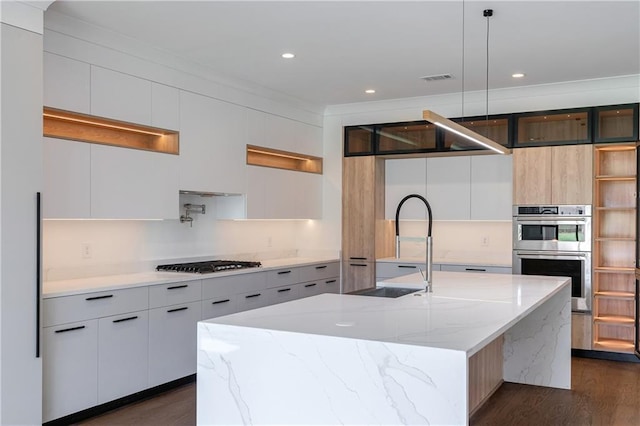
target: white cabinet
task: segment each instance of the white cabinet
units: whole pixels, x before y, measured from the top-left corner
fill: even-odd
[[[247,142],[248,144],[316,156],[322,156],[323,149],[322,142],[322,128],[294,120],[263,112],[254,110],[248,110],[248,127]]]
[[[406,196],[410,194],[416,194],[426,197],[427,182],[426,179],[426,159],[422,158],[417,158],[413,159],[389,159],[385,161],[385,218],[391,220],[395,220],[395,214],[400,201]],[[425,206],[421,201],[414,199],[406,202],[403,206],[400,218],[412,220],[424,220],[428,218]]]
[[[55,54],[44,52],[44,74],[43,101],[45,106],[60,109],[90,114],[90,92],[91,72],[89,64],[64,57]]]
[[[98,320],[92,320],[43,328],[43,421],[46,422],[61,417],[95,406],[98,401],[97,389],[98,371]]]
[[[153,82],[151,88],[151,126],[173,130],[179,130],[180,124],[179,97],[179,90],[175,88]]]
[[[179,194],[177,172],[177,156],[167,154],[99,145],[91,145],[91,217],[96,218],[146,219],[170,219],[179,217]]]
[[[471,156],[471,220],[512,220],[512,177],[513,173],[512,156],[508,155],[480,155],[482,156]]]
[[[91,172],[90,168],[91,144],[51,138],[44,138],[43,150],[44,158],[44,165],[43,218],[91,218],[91,195],[90,180]]]
[[[149,334],[148,311],[139,311],[100,319],[98,325],[98,403],[103,403],[146,389],[148,385],[148,342]]]
[[[180,91],[180,160],[179,189],[197,191],[229,193],[244,193],[246,182],[246,136],[247,112],[245,108],[196,94]]]
[[[394,220],[397,207],[402,198],[410,194],[418,194],[426,197],[432,207],[435,220],[511,220],[512,196],[512,157],[505,155],[477,155],[473,156],[417,158],[419,159],[399,159],[385,160],[385,219]],[[410,200],[402,207],[401,220],[424,220],[428,218],[423,204],[417,200]]]
[[[246,218],[251,219],[318,219],[322,217],[322,175],[256,166],[247,166],[247,172],[248,184],[245,198],[246,206]],[[222,202],[232,202],[237,200],[222,200]]]
[[[201,318],[201,302],[199,300],[194,302],[156,308],[149,311],[149,356],[148,360],[149,376],[149,388],[196,373],[197,361],[197,323]]]
[[[468,220],[470,216],[471,205],[470,204],[470,156],[462,156],[458,157],[427,158],[427,198],[432,208],[434,220]]]
[[[110,118],[140,124],[151,125],[151,98],[152,86],[151,81],[96,66],[91,66],[91,115]]]
[[[43,196],[44,218],[89,218],[112,219],[174,219],[179,217],[179,196],[177,171],[178,157],[174,155],[50,138],[44,138],[44,160],[45,188]]]

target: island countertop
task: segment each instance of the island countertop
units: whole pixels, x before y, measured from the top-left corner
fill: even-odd
[[[569,284],[568,278],[492,274],[475,274],[434,271],[433,276],[433,293],[422,291],[393,299],[367,296],[326,294],[213,319],[204,322],[234,326],[397,343],[463,351],[472,355]],[[422,288],[421,274],[413,274],[385,281],[385,285],[392,286]]]

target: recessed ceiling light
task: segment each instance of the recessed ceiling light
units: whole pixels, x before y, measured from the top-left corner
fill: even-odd
[[[286,59],[291,59],[295,57],[295,54],[291,53],[283,53],[281,56]]]
[[[373,89],[368,89],[364,91],[366,92],[364,93],[370,94],[374,94],[376,91]]]
[[[515,73],[511,75],[513,76],[511,77],[516,78],[522,78],[526,75],[523,73]]]

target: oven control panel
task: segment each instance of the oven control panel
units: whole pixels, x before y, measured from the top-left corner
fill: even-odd
[[[514,216],[540,216],[544,215],[557,216],[591,216],[591,205],[559,205],[551,206],[527,205],[525,206],[514,206]]]

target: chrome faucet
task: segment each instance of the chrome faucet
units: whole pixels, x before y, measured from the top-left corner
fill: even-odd
[[[426,198],[418,194],[410,194],[403,198],[400,202],[397,208],[395,218],[396,249],[396,258],[400,258],[400,244],[399,221],[400,210],[403,204],[408,200],[412,198],[417,198],[424,202],[428,213],[428,231],[426,239],[426,277],[422,276],[425,283],[425,292],[432,292],[432,275],[433,263],[432,240],[432,212],[431,207]]]

